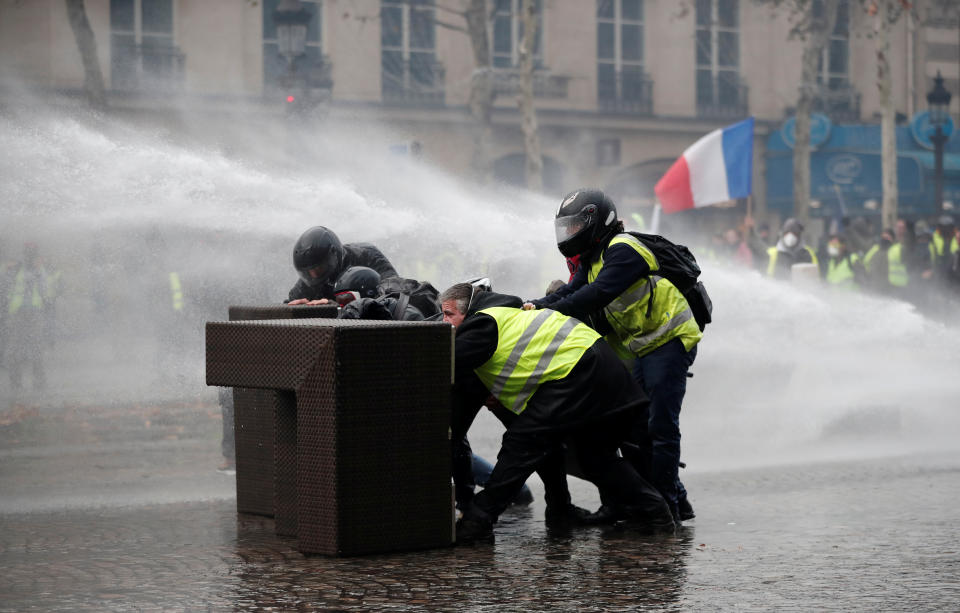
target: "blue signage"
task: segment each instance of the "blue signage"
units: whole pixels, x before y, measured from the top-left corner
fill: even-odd
[[[812,113],[810,116],[810,145],[813,150],[824,144],[829,138],[832,125],[830,120],[827,116],[820,113]],[[791,117],[783,125],[781,131],[781,135],[785,143],[792,149],[795,145],[795,131],[796,117]]]
[[[910,123],[910,128],[911,134],[916,142],[921,146],[932,151],[935,147],[930,137],[935,135],[936,129],[930,119],[930,114],[928,110],[915,114]],[[943,133],[949,140],[954,128],[953,118],[948,115],[945,122],[942,126]]]

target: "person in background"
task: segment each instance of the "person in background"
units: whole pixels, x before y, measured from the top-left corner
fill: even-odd
[[[845,237],[840,234],[834,234],[829,237],[826,250],[827,254],[826,262],[821,271],[825,281],[831,288],[854,290],[860,289],[866,282],[866,271],[858,254],[850,252]]]
[[[304,232],[295,243],[293,251],[293,264],[300,278],[290,291],[286,303],[291,305],[308,304],[313,305],[330,303],[334,298],[334,289],[333,285],[345,270],[353,266],[363,266],[373,269],[384,279],[398,276],[397,271],[383,253],[374,245],[367,243],[343,244],[334,232],[323,226],[315,226]]]
[[[6,359],[12,390],[15,395],[21,391],[24,367],[32,368],[32,386],[35,391],[43,391],[47,385],[44,361],[45,337],[44,331],[45,315],[50,299],[47,284],[47,274],[42,264],[37,243],[28,242],[24,244],[23,260],[9,270],[5,286],[7,290],[6,302],[7,308],[5,324]]]
[[[741,236],[740,232],[734,228],[729,228],[723,234],[723,244],[720,251],[720,259],[729,263],[749,268],[753,266],[753,254],[747,243]]]
[[[907,269],[903,257],[902,245],[896,241],[895,231],[888,228],[883,230],[879,241],[865,254],[863,262],[868,275],[869,285],[877,292],[888,296],[907,299],[906,289],[909,279]]]
[[[792,265],[800,263],[809,263],[818,264],[818,260],[813,249],[805,244],[803,238],[804,227],[799,221],[793,218],[789,218],[784,222],[779,240],[775,246],[767,249],[766,268],[766,276],[783,280],[790,280]]]

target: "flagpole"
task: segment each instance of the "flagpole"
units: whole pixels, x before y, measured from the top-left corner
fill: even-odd
[[[658,234],[662,208],[661,204],[658,202],[656,203],[653,209],[650,228],[650,234]]]

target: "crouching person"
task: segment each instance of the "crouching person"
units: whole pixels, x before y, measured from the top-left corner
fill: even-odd
[[[592,329],[576,320],[551,310],[523,311],[520,298],[478,290],[469,284],[457,284],[439,296],[445,321],[455,326],[455,378],[451,424],[453,446],[460,444],[489,393],[516,416],[506,428],[497,462],[485,488],[466,505],[456,529],[458,543],[491,539],[493,524],[510,503],[530,475],[568,438],[574,442],[583,472],[598,488],[605,503],[615,506],[620,517],[657,532],[674,532],[673,518],[665,500],[627,461],[617,456],[617,449],[647,399],[614,353]],[[454,479],[458,484],[470,480],[463,453],[454,448]]]

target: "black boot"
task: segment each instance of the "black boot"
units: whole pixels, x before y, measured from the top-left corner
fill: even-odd
[[[680,521],[684,521],[694,519],[696,516],[692,507],[692,506],[687,497],[685,497],[678,500],[678,516]]]
[[[478,542],[493,542],[494,538],[493,531],[493,524],[488,520],[478,519],[474,518],[463,517],[456,522],[456,545],[468,544]]]
[[[579,526],[594,525],[589,523],[589,519],[593,514],[586,509],[577,506],[571,503],[564,505],[552,505],[547,507],[545,511],[545,521],[548,525],[555,526]]]

